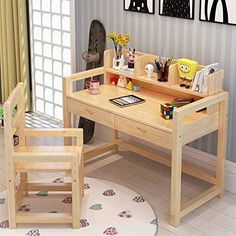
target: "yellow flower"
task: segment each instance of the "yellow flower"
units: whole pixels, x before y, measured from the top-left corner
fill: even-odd
[[[125,40],[130,41],[131,40],[131,36],[128,34],[127,34],[124,36]]]
[[[116,39],[120,41],[121,39],[122,41],[122,37],[123,38],[121,34],[118,34],[116,38]]]
[[[124,47],[127,43],[127,41],[123,39],[122,38],[119,42],[120,45]]]
[[[110,39],[113,39],[117,36],[116,35],[114,32],[110,32],[108,35],[109,40]]]
[[[108,34],[108,38],[112,40],[114,43],[114,45],[118,45],[119,44],[123,47],[125,47],[127,44],[131,39],[131,38],[130,34],[120,34],[120,33],[118,34],[114,32],[111,32]]]

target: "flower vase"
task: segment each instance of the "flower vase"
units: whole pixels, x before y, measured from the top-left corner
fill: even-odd
[[[113,55],[115,55],[113,59],[113,68],[116,69],[120,69],[123,65],[124,67],[124,56],[122,54],[122,46],[120,44],[116,44],[114,48],[115,50],[115,54]]]

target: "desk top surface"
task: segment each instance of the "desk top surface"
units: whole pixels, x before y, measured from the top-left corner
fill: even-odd
[[[141,91],[137,92],[123,88],[112,85],[107,84],[100,86],[100,94],[96,95],[91,95],[88,90],[84,90],[73,93],[69,96],[72,99],[83,103],[117,115],[154,127],[163,130],[167,132],[172,133],[172,128],[173,120],[166,120],[160,116],[160,104],[170,102],[175,98],[174,96],[161,93],[149,90],[142,89]],[[146,101],[143,103],[137,104],[127,107],[122,108],[111,103],[109,99],[132,94],[144,99]],[[184,118],[184,124],[187,124],[192,121],[201,118],[207,114],[201,112],[189,115]]]

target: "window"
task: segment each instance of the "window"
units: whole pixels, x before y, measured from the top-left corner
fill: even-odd
[[[31,49],[31,60],[34,110],[45,114],[54,118],[62,120],[63,118],[63,110],[62,77],[68,75],[74,72],[75,56],[72,52],[75,52],[75,39],[74,41],[75,31],[74,0],[30,0],[29,2]]]

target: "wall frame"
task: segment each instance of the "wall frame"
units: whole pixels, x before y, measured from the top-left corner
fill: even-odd
[[[155,0],[124,0],[124,10],[127,11],[131,11],[135,12],[151,14],[155,14]]]
[[[201,21],[205,21],[215,23],[219,23],[232,25],[236,25],[236,1],[234,0],[200,0],[199,19]]]
[[[195,3],[194,5],[194,0],[159,0],[159,15],[164,16],[174,17],[188,19],[194,20],[194,9]]]

